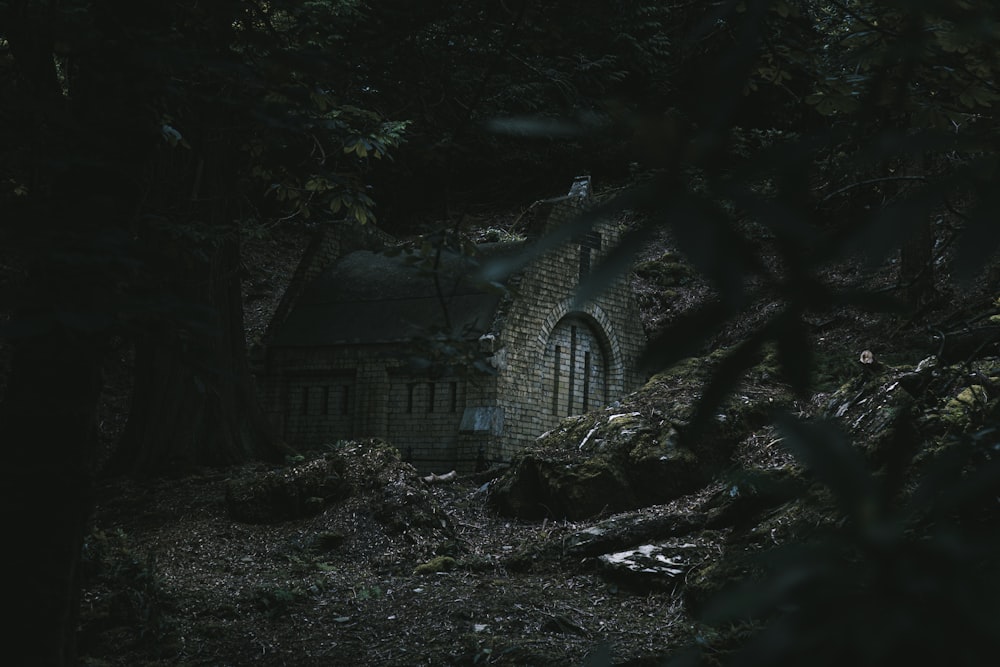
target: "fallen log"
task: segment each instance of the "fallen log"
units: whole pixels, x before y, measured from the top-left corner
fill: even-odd
[[[622,517],[603,521],[567,537],[565,543],[565,554],[574,557],[587,557],[600,555],[652,541],[686,535],[706,527],[707,515],[702,513],[690,513],[638,518],[634,517]]]
[[[424,482],[430,484],[441,483],[454,481],[457,477],[457,472],[453,470],[449,472],[441,475],[439,475],[432,473],[428,476],[420,477]]]

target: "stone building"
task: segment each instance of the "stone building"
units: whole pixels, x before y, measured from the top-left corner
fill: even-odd
[[[637,310],[624,276],[588,302],[578,304],[575,295],[579,282],[617,241],[619,230],[614,222],[605,222],[518,267],[499,285],[485,281],[481,269],[523,258],[532,241],[478,244],[475,253],[406,254],[369,248],[350,251],[330,240],[319,240],[307,254],[267,336],[260,377],[264,404],[279,432],[291,446],[307,448],[348,438],[383,437],[399,448],[405,458],[424,471],[470,470],[488,463],[503,461],[564,417],[604,406],[636,388],[641,379],[635,365],[644,341]],[[589,204],[589,178],[577,179],[568,195],[545,202],[548,210],[536,234],[542,236],[566,224]]]

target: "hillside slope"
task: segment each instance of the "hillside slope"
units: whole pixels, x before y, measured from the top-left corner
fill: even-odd
[[[808,318],[816,361],[811,395],[795,396],[781,380],[772,355],[761,356],[706,431],[686,438],[686,424],[714,368],[773,306],[765,299],[706,343],[703,352],[658,374],[619,405],[568,419],[507,468],[439,484],[423,480],[383,442],[342,443],[274,469],[255,465],[142,484],[110,479],[101,490],[93,535],[88,541],[82,649],[87,665],[579,665],[591,655],[591,664],[655,665],[690,645],[701,647],[704,664],[719,664],[751,637],[750,664],[799,664],[805,655],[822,664],[840,664],[851,655],[900,655],[900,641],[912,644],[912,657],[952,643],[965,630],[968,665],[997,646],[981,629],[997,619],[982,613],[994,589],[996,544],[978,528],[998,518],[982,499],[996,489],[989,432],[999,413],[1000,362],[993,338],[961,357],[926,362],[942,346],[927,333],[928,325],[976,319],[984,327],[996,313],[989,285],[950,294],[915,319],[842,309]],[[704,304],[713,294],[662,237],[648,248],[633,278],[647,325],[653,330]],[[971,498],[956,498],[946,521],[922,498],[929,483],[944,497],[962,475],[979,484]],[[892,268],[867,273],[843,266],[826,279],[877,287],[892,285]],[[720,603],[717,594],[734,583],[756,587]],[[774,615],[770,631],[755,622],[728,623],[757,614]],[[256,267],[272,272],[277,286],[281,270],[260,260]],[[913,628],[935,627],[925,640]],[[872,592],[892,572],[888,589]],[[935,469],[955,476],[927,479]],[[839,422],[836,431],[816,419]]]

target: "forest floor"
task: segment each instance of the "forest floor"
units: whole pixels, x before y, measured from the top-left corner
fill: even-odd
[[[108,559],[122,564],[114,577],[128,589],[115,592],[98,585],[84,595],[85,618],[119,618],[119,627],[102,627],[100,621],[85,625],[84,649],[91,665],[576,665],[605,643],[617,658],[653,658],[692,639],[680,597],[669,591],[633,592],[604,580],[583,562],[569,571],[555,564],[516,572],[516,558],[536,545],[585,528],[587,523],[518,521],[499,517],[487,507],[477,485],[469,480],[431,486],[432,503],[441,507],[451,530],[423,531],[389,528],[372,515],[371,498],[363,494],[315,517],[270,525],[248,525],[235,522],[226,513],[225,480],[242,471],[105,489],[98,518],[100,533],[89,543]],[[458,563],[451,571],[414,572],[419,566],[446,552]],[[131,615],[142,618],[139,624],[124,622]]]
[[[591,558],[542,560],[532,557],[609,517],[580,521],[524,521],[502,517],[486,502],[485,475],[460,477],[451,483],[427,484],[407,464],[370,460],[360,444],[347,453],[360,466],[372,466],[354,495],[314,516],[264,525],[234,521],[226,506],[231,481],[263,474],[268,468],[260,464],[154,481],[106,480],[100,488],[93,533],[87,542],[88,584],[84,591],[81,649],[87,666],[184,665],[655,665],[698,638],[703,629],[688,613],[680,589],[629,589],[602,575]],[[818,354],[840,359],[849,376],[862,349],[887,355],[917,328],[903,321],[843,309],[815,324]],[[250,338],[255,338],[287,280],[289,261],[302,251],[304,235],[252,249],[248,260],[269,268],[252,279]],[[653,330],[707,299],[709,289],[694,277],[672,286],[668,298],[660,287],[637,277],[634,283],[647,326]],[[717,483],[667,505],[637,510],[635,514],[679,514],[699,508],[720,491]],[[741,443],[742,455],[762,467],[787,465],[769,449],[770,439],[758,435]],[[763,302],[759,310],[720,334],[710,347],[735,343],[769,307]],[[890,265],[865,276],[870,282],[892,284],[894,269]],[[857,266],[826,277],[844,283],[858,280]],[[665,238],[640,259],[649,260],[670,254]],[[820,399],[797,405],[803,415],[816,411]],[[776,378],[760,392],[787,392]],[[941,298],[939,309],[956,308],[955,300]],[[406,511],[386,516],[393,507]]]

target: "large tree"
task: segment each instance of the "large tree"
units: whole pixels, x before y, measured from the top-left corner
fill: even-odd
[[[335,28],[352,3],[311,3],[312,14],[282,10],[277,3],[232,2],[155,5],[99,0],[52,3],[14,0],[0,4],[0,187],[5,257],[1,360],[10,361],[0,408],[0,431],[9,447],[3,496],[10,534],[16,536],[13,634],[6,650],[41,665],[74,665],[79,556],[90,505],[89,487],[95,461],[103,356],[115,341],[125,338],[136,345],[136,384],[132,415],[119,463],[135,473],[164,473],[171,467],[226,463],[274,453],[273,442],[257,406],[247,366],[241,310],[239,238],[242,224],[278,205],[286,215],[308,216],[320,208],[345,211],[351,220],[365,222],[372,218],[372,201],[362,186],[367,164],[398,142],[403,126],[356,107],[344,107],[322,79],[324,70],[337,71],[338,54],[320,50],[308,35]]]
[[[172,84],[158,100],[166,142],[151,162],[141,209],[140,243],[156,267],[153,291],[182,306],[188,317],[139,317],[133,322],[138,332],[132,409],[114,467],[144,474],[160,474],[201,465],[220,465],[281,454],[260,409],[248,367],[240,289],[240,238],[245,228],[281,211],[283,219],[344,212],[347,224],[365,224],[375,217],[363,180],[370,162],[383,157],[399,140],[404,124],[384,121],[376,114],[345,104],[330,91],[329,78],[345,65],[328,45],[313,41],[337,29],[351,3],[317,3],[304,13],[292,4],[287,10],[274,3],[251,4],[236,2],[174,12],[175,33],[156,32],[148,37]]]
[[[4,304],[10,370],[0,411],[0,429],[8,446],[2,494],[8,527],[18,546],[11,550],[15,613],[9,625],[11,653],[39,665],[74,665],[79,555],[89,510],[89,481],[97,445],[97,410],[102,386],[101,365],[123,295],[121,287],[131,276],[128,233],[140,190],[137,178],[157,138],[140,89],[148,74],[127,32],[134,17],[119,15],[109,3],[84,14],[84,7],[22,1],[0,4],[3,81],[0,168],[3,175],[3,230],[7,259],[17,265]]]

